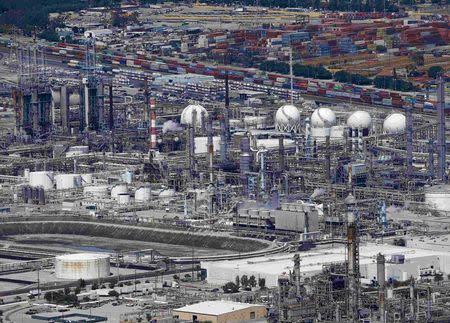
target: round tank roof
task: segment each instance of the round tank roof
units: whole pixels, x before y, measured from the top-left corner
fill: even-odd
[[[311,120],[311,125],[312,127],[316,127],[329,128],[335,125],[336,121],[336,116],[335,114],[331,109],[327,108],[318,108],[312,113]]]
[[[100,259],[106,259],[111,257],[107,254],[91,253],[79,253],[75,254],[68,254],[56,256],[56,258],[60,260],[71,261],[95,260]]]
[[[405,131],[406,127],[406,118],[403,114],[397,113],[395,113],[390,115],[384,120],[383,127],[383,131],[388,134],[395,134],[400,133]]]
[[[353,113],[352,113],[347,120],[347,125],[349,128],[356,129],[367,129],[371,128],[372,123],[372,119],[369,113],[365,111],[357,111]]]
[[[189,105],[182,111],[181,116],[181,124],[198,127],[202,127],[202,113],[204,113],[204,119],[208,118],[208,113],[206,109],[202,106],[197,104],[192,104],[190,105]],[[195,125],[193,124],[194,120],[194,115],[196,111],[196,116]]]
[[[300,122],[300,113],[298,109],[293,105],[287,104],[285,105],[284,105],[278,109],[275,116],[275,120],[276,124],[288,125],[292,125],[297,124]]]

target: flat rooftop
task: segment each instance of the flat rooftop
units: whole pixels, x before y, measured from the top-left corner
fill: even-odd
[[[208,315],[212,315],[216,316],[221,315],[232,312],[263,305],[243,303],[228,301],[206,301],[204,302],[198,303],[186,306],[174,310],[174,311],[195,313],[199,314]]]

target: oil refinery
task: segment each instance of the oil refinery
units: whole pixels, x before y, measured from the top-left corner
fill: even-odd
[[[382,10],[367,3],[358,10],[342,9],[335,3],[281,4],[275,8],[266,3],[236,4],[137,1],[98,1],[45,12],[46,25],[31,29],[20,20],[8,24],[7,16],[27,8],[6,6],[0,13],[0,275],[0,322],[305,322],[450,322],[450,263],[449,104],[450,38],[447,2],[400,3],[386,1]]]

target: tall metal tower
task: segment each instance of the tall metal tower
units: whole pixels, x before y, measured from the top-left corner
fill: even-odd
[[[96,74],[96,62],[95,43],[95,39],[92,34],[87,37],[86,41],[85,64],[84,68],[85,72],[83,77],[80,97],[83,98],[80,102],[80,131],[95,131],[100,130],[103,122],[103,104],[104,100],[103,85],[98,78]]]
[[[19,68],[19,73],[18,88],[14,90],[12,94],[16,112],[16,132],[34,136],[40,136],[48,134],[51,129],[51,92],[45,66],[44,51],[36,44],[18,50]]]
[[[445,114],[445,82],[444,78],[440,75],[437,86],[437,107],[438,129],[437,133],[438,137],[437,139],[438,151],[438,177],[441,182],[446,182],[446,167],[447,169],[446,160],[446,137]]]
[[[359,263],[359,242],[357,221],[356,212],[356,200],[350,193],[345,200],[347,211],[347,219],[348,223],[347,232],[347,254],[348,260],[347,264],[348,268],[348,289],[349,297],[348,316],[350,322],[358,322],[359,314],[359,294],[360,288],[359,280],[360,276]]]

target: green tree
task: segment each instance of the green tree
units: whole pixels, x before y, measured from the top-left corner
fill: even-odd
[[[266,287],[266,282],[265,278],[259,278],[258,281],[258,285],[260,289],[265,289]]]
[[[427,73],[429,77],[435,79],[440,75],[442,74],[444,70],[443,69],[441,66],[433,66],[429,68]]]
[[[252,287],[256,287],[257,283],[256,281],[256,277],[253,275],[251,275],[249,279],[249,285]]]
[[[249,280],[247,275],[243,275],[240,279],[241,286],[245,287],[249,285]]]
[[[115,298],[119,297],[119,293],[115,290],[112,290],[108,292],[108,295],[112,297],[116,297]]]
[[[91,290],[97,290],[99,287],[97,282],[94,282],[91,287]]]
[[[237,293],[239,290],[239,286],[232,282],[229,282],[222,286],[224,293]]]

